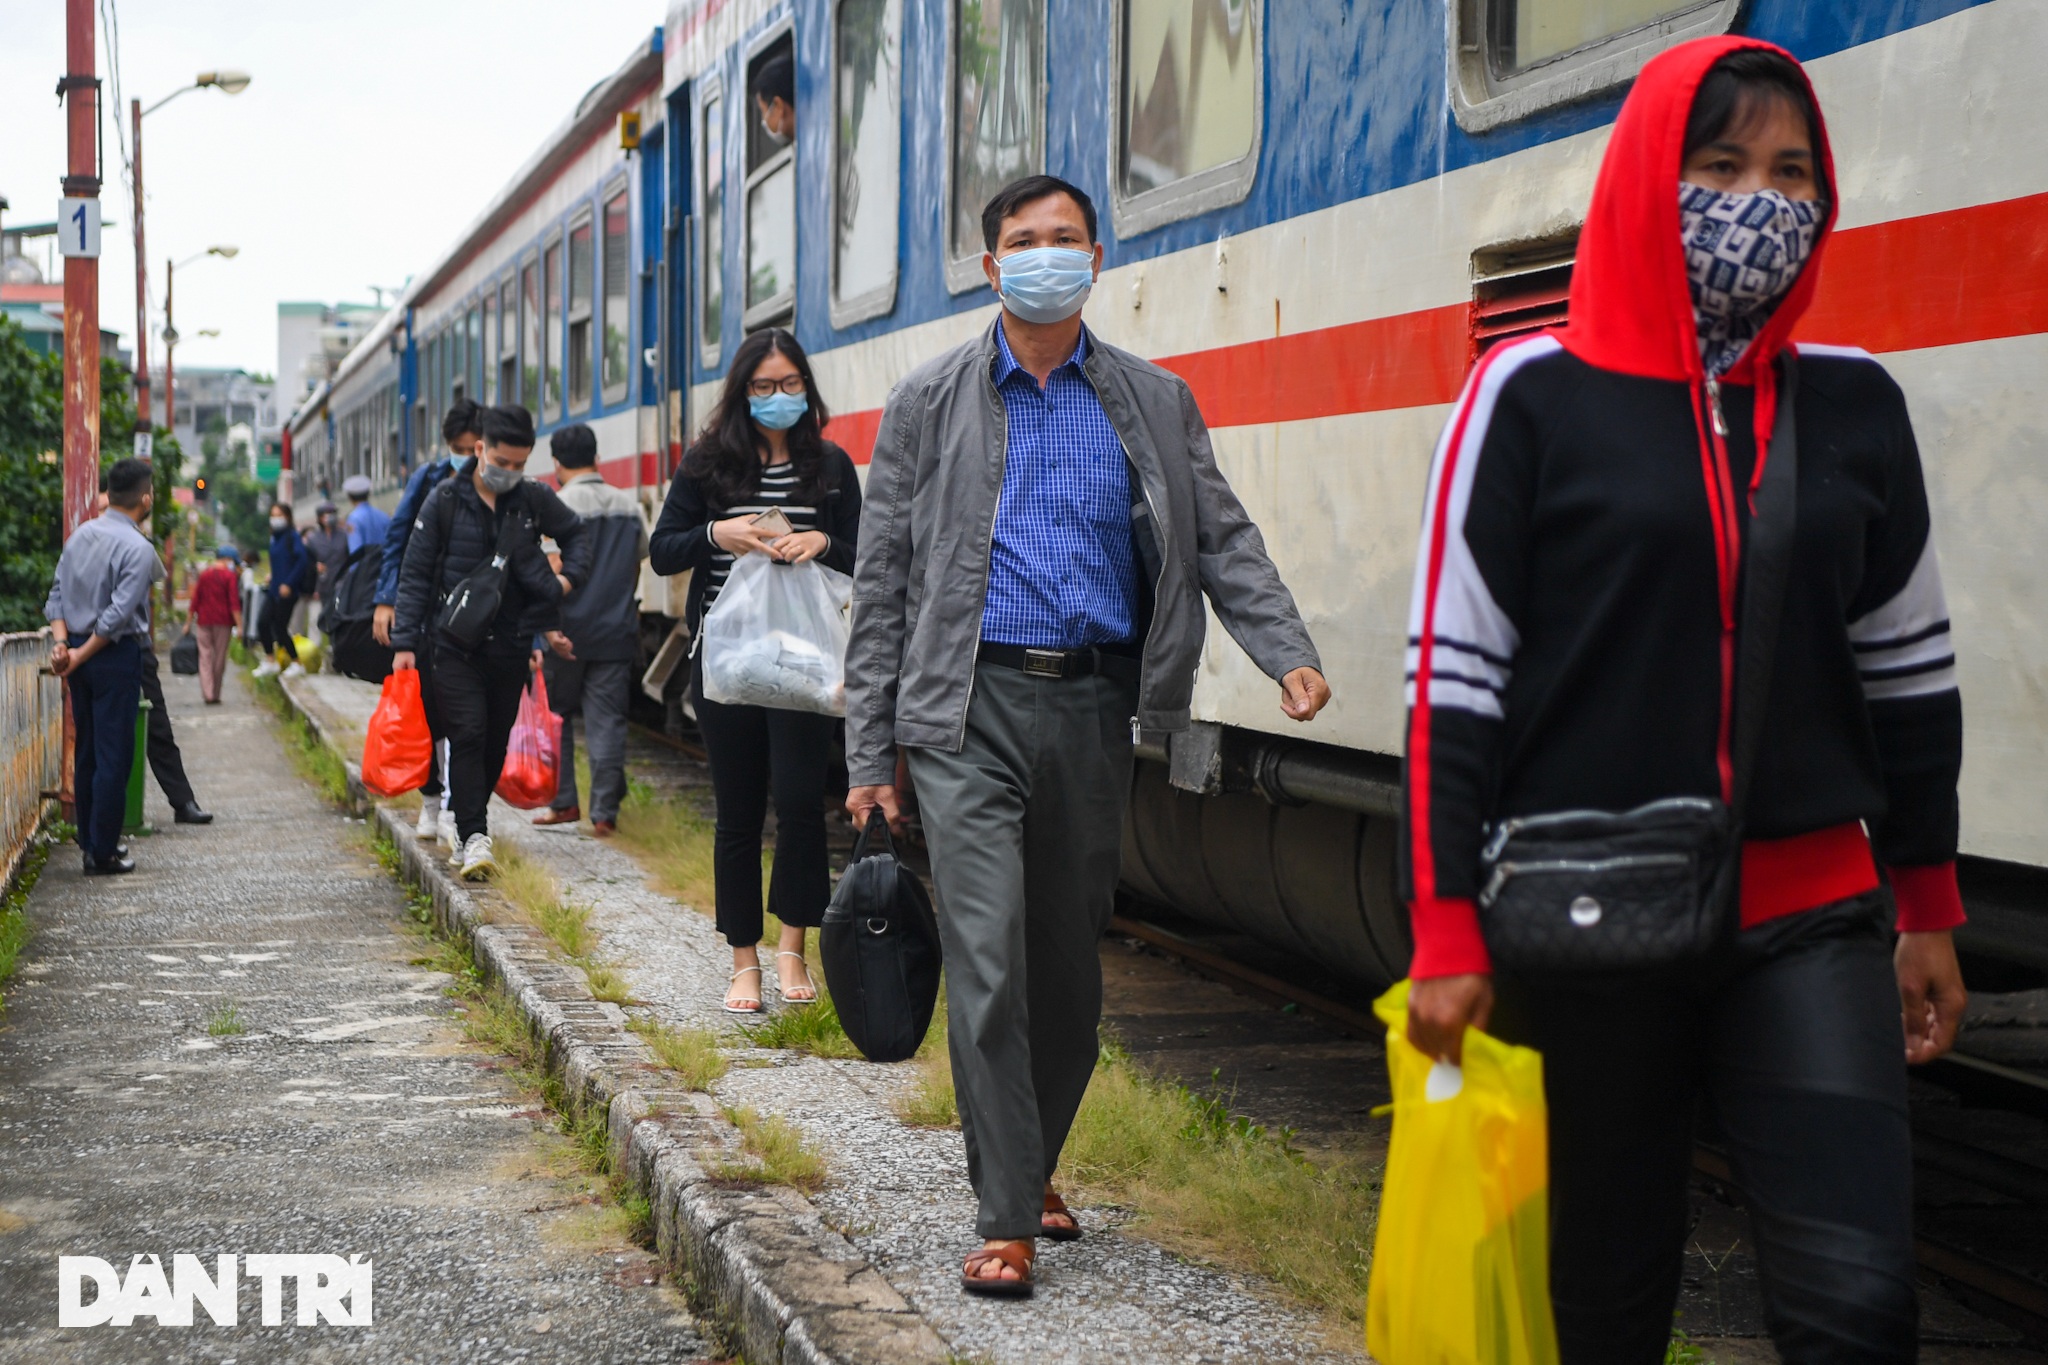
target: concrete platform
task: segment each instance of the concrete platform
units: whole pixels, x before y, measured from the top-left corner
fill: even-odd
[[[144,1361],[704,1361],[717,1354],[653,1257],[626,1243],[587,1245],[580,1231],[587,1207],[548,1170],[554,1128],[488,1056],[463,1039],[441,974],[411,964],[425,946],[405,925],[405,895],[371,855],[365,826],[327,804],[290,766],[271,719],[232,678],[221,706],[201,707],[195,681],[163,672],[190,775],[215,824],[179,827],[152,785],[150,814],[159,832],[132,842],[140,870],[127,878],[84,880],[75,849],[57,847],[28,903],[34,931],[0,1017],[0,1362]],[[243,1279],[236,1327],[215,1327],[202,1307],[195,1326],[57,1327],[59,1255],[98,1256],[126,1274],[132,1256],[197,1253],[211,1271],[218,1253],[366,1254],[374,1265],[372,1326],[297,1325],[292,1289],[283,1291],[281,1326],[263,1327],[257,1281]],[[209,1032],[231,1005],[242,1033]]]

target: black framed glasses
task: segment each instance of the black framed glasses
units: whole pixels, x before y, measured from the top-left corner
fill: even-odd
[[[788,375],[779,380],[756,378],[749,381],[747,387],[748,393],[754,397],[766,398],[778,391],[791,396],[801,396],[807,391],[802,375]]]

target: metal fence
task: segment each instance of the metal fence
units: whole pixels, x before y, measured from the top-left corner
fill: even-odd
[[[19,860],[37,830],[48,796],[58,790],[61,774],[63,684],[47,672],[52,647],[49,636],[39,633],[0,634],[0,884],[11,878]]]

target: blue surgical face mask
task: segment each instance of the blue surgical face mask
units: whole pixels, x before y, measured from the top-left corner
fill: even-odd
[[[1063,247],[1039,247],[1016,252],[998,259],[1002,297],[1008,310],[1025,321],[1044,324],[1059,322],[1079,312],[1092,290],[1094,258],[1093,252]]]
[[[750,395],[748,399],[750,414],[754,421],[767,429],[786,430],[794,426],[808,407],[807,394],[792,395],[778,391],[765,397]]]

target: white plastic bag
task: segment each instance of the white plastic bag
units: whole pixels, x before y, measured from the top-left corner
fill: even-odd
[[[845,715],[844,683],[852,578],[813,561],[792,565],[775,562],[763,553],[740,555],[701,625],[704,695],[713,702],[779,708],[841,716]]]

